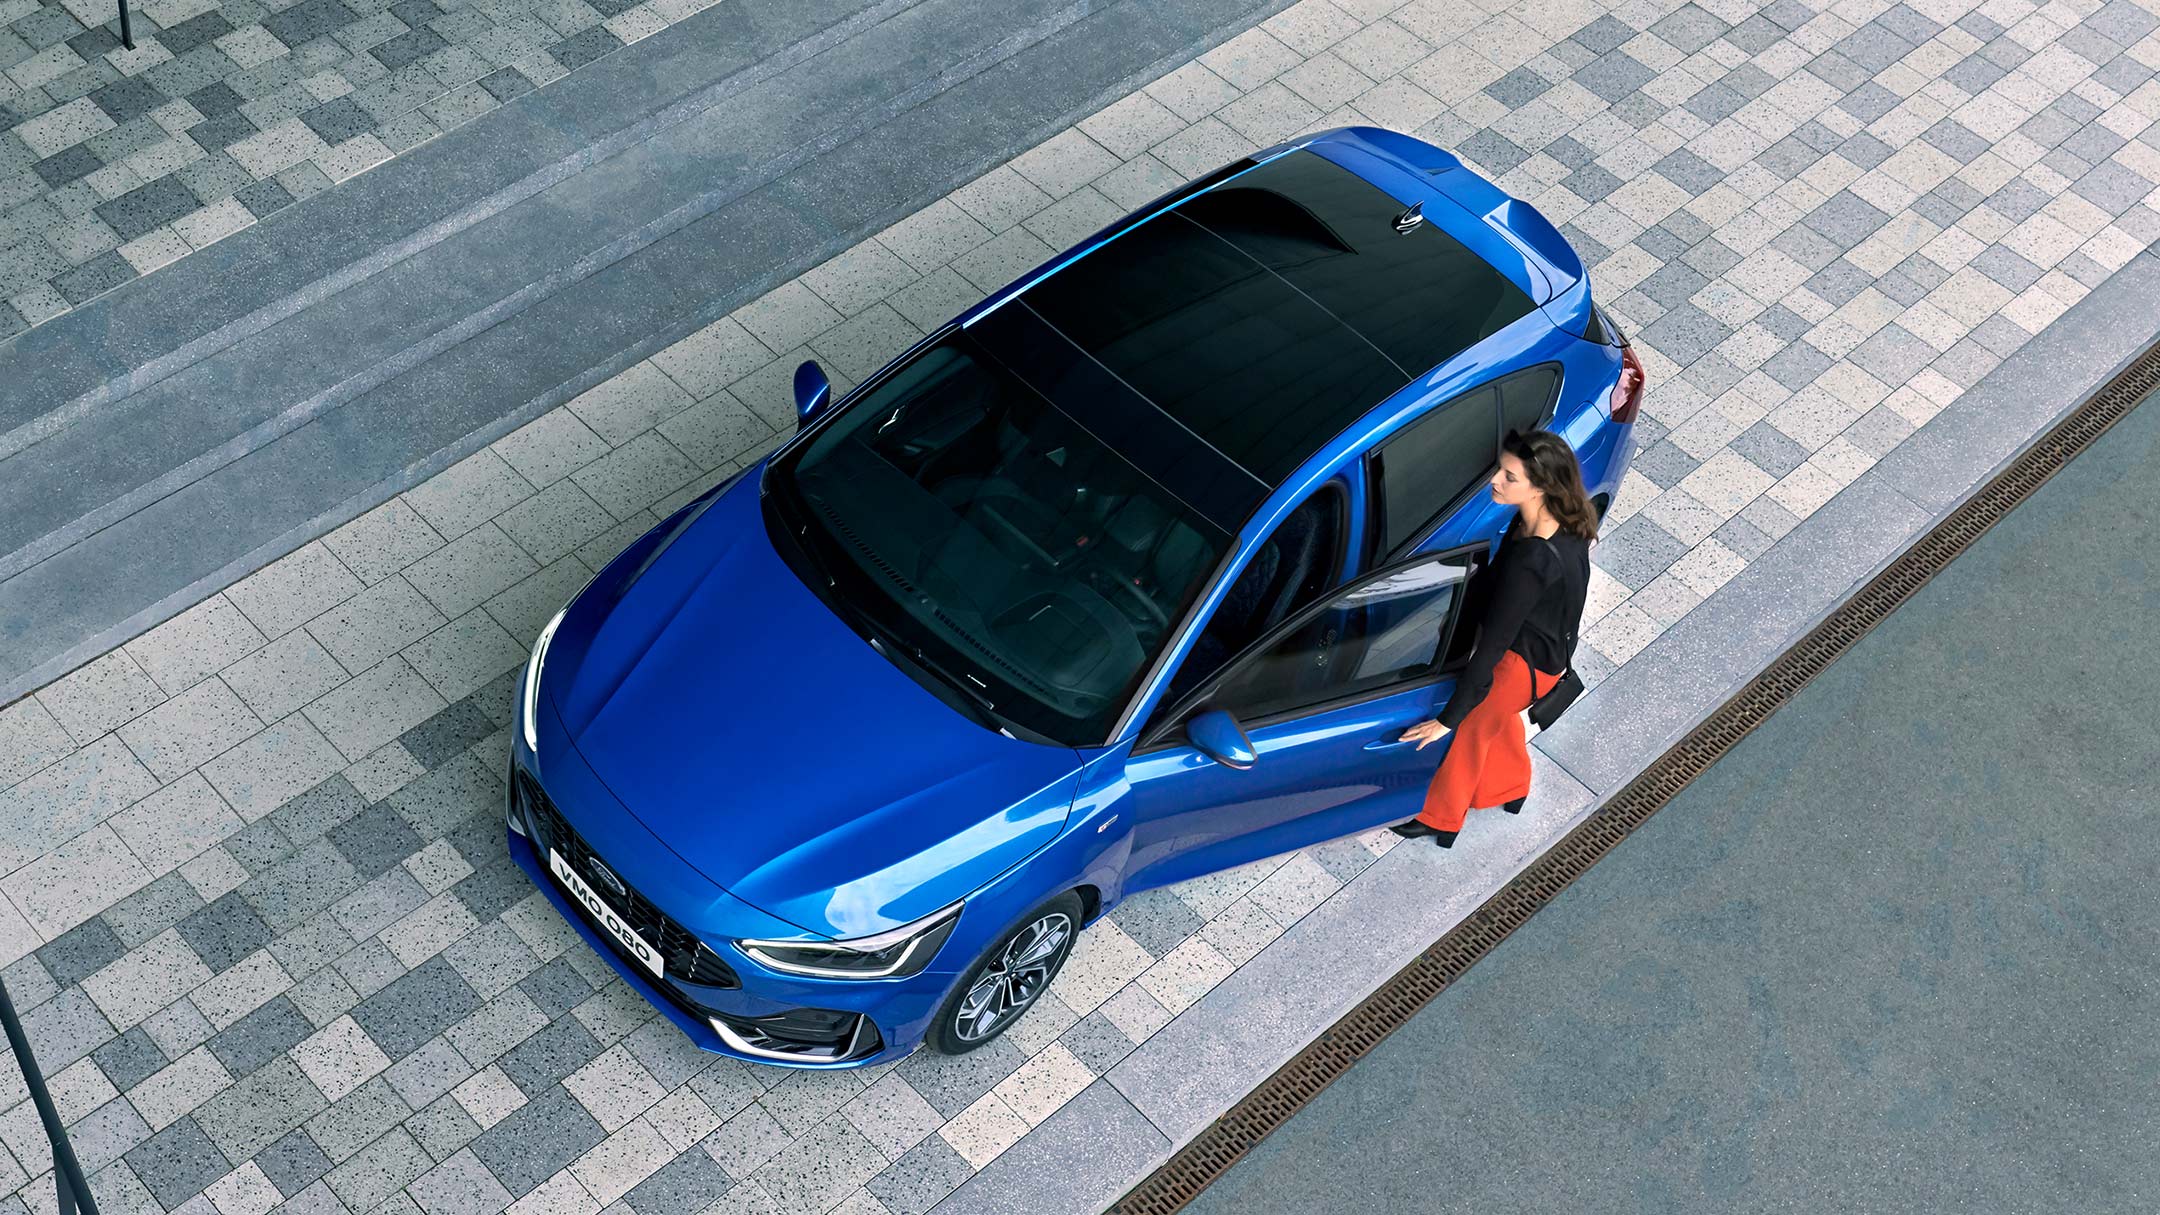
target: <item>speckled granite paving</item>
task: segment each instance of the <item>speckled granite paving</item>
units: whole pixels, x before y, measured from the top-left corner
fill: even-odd
[[[2160,19],[2134,3],[1570,4],[1536,0],[1466,20],[1459,3],[1307,0],[906,220],[0,714],[0,956],[106,1210],[429,1212],[927,1211],[1370,867],[1394,837],[1345,841],[1130,901],[1088,933],[1050,998],[999,1044],[958,1062],[925,1055],[867,1073],[789,1075],[698,1055],[584,948],[503,856],[498,812],[508,686],[536,627],[605,558],[676,503],[779,440],[794,362],[813,355],[850,383],[983,292],[1164,187],[1296,131],[1362,120],[1414,131],[1458,151],[1565,227],[1651,368],[1640,454],[1601,543],[1581,667],[1593,685],[1610,677],[2160,235]],[[0,1212],[51,1209],[51,1178],[35,1120],[9,1069],[0,1072]]]

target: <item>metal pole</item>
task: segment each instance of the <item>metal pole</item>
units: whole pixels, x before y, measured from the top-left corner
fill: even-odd
[[[99,1215],[40,1071],[4,983],[0,980],[0,1019],[52,1147],[58,1196],[59,1215],[74,1215],[78,1209],[85,1215]],[[122,13],[125,20],[125,4],[122,0]]]
[[[132,38],[129,9],[127,0],[117,0],[120,28],[120,40],[125,48],[131,50],[136,49]],[[61,1215],[70,1215],[64,1209]]]

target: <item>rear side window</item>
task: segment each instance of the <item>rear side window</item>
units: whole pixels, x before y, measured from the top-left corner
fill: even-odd
[[[1558,388],[1560,377],[1556,369],[1549,365],[1530,369],[1501,381],[1502,435],[1510,428],[1526,432],[1540,426],[1546,421]]]
[[[1393,436],[1374,452],[1374,468],[1379,477],[1382,512],[1379,553],[1392,554],[1442,511],[1488,475],[1496,459],[1498,391],[1494,384],[1485,384],[1442,405]]]

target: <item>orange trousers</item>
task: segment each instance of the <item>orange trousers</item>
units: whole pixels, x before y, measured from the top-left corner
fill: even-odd
[[[1447,753],[1430,782],[1417,820],[1439,831],[1460,831],[1470,807],[1496,807],[1527,795],[1533,778],[1522,712],[1561,679],[1560,675],[1533,671],[1521,656],[1508,650],[1496,664],[1492,688],[1452,733]]]

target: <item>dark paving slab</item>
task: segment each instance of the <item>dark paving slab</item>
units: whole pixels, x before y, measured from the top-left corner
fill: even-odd
[[[2142,642],[2160,620],[2160,582],[2139,542],[2160,526],[2160,405],[2149,400],[1884,622],[1580,881],[1257,1148],[1188,1208],[1191,1212],[1608,1210],[2143,1211],[2160,1188],[2160,1166],[2148,1147],[2160,1130],[2160,1014],[2157,1010],[2160,854],[2149,790],[2160,775],[2160,721],[2144,710],[2160,692],[2160,656]]]

